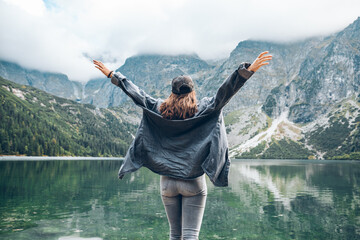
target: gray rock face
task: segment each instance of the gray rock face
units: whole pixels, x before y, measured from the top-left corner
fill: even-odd
[[[241,107],[247,107],[260,104],[263,104],[272,90],[282,84],[285,85],[292,81],[297,75],[300,69],[301,63],[303,62],[311,48],[318,43],[320,39],[315,38],[304,41],[285,44],[255,41],[251,40],[240,42],[234,51],[230,55],[230,56],[219,69],[219,71],[205,84],[204,91],[211,93],[212,95],[221,83],[230,73],[236,69],[241,62],[248,62],[252,63],[261,52],[268,50],[273,57],[269,65],[256,72],[230,103],[226,108],[229,110]]]
[[[246,157],[278,157],[287,158],[305,156],[312,158],[359,159],[360,148],[357,140],[359,135],[360,107],[359,80],[360,70],[359,66],[360,52],[360,17],[357,20],[342,31],[327,37],[304,41],[296,51],[301,53],[297,70],[295,64],[292,74],[287,75],[287,81],[279,81],[277,86],[272,88],[261,107],[262,112],[271,118],[272,124],[263,124],[262,128],[249,126],[247,129],[241,128],[241,124],[233,120],[227,127],[230,131],[229,135],[234,138],[232,145],[231,156]],[[243,116],[245,112],[253,119],[257,116],[257,112],[248,107],[238,111],[238,115]],[[255,127],[257,133],[249,136],[243,133],[253,132]],[[245,136],[242,138],[237,136],[236,129],[241,129],[240,135]],[[247,84],[242,90],[246,91]]]
[[[360,82],[360,17],[355,22],[342,31],[332,36],[327,37],[317,42],[310,50],[300,65],[300,70],[293,80],[287,84],[282,84],[272,90],[268,96],[263,106],[263,110],[271,117],[277,117],[284,111],[289,110],[289,119],[297,123],[305,123],[313,121],[319,116],[327,112],[332,105],[341,100],[357,94],[359,90]],[[299,51],[307,51],[300,48]]]

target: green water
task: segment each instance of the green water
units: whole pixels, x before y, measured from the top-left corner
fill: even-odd
[[[159,193],[159,176],[144,168],[126,177],[122,180],[117,179],[117,172],[121,162],[113,160],[93,160],[73,161],[56,160],[52,161],[0,161],[0,239],[168,239],[168,224]],[[208,196],[200,239],[360,239],[360,162],[342,161],[283,161],[279,160],[253,161],[233,161],[229,178],[230,186],[226,188],[215,188],[208,179]]]

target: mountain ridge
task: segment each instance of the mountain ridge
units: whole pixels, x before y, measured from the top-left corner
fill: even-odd
[[[360,17],[341,31],[327,36],[314,37],[299,41],[286,43],[277,43],[254,40],[241,41],[224,61],[208,63],[195,55],[174,55],[146,54],[130,57],[116,70],[121,72],[141,88],[154,97],[166,98],[170,93],[170,82],[173,77],[183,74],[189,74],[194,80],[198,98],[214,95],[223,80],[242,62],[254,60],[260,52],[267,50],[274,56],[271,62],[253,75],[227,105],[224,109],[225,121],[229,140],[230,156],[241,158],[293,158],[360,159],[359,133],[360,65]],[[82,98],[77,102],[90,103],[99,107],[111,107],[120,106],[130,110],[135,107],[121,89],[114,87],[107,78],[91,79],[80,91]],[[0,75],[4,72],[0,66]]]

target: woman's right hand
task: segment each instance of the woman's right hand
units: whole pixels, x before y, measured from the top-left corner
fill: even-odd
[[[267,51],[260,53],[260,54],[254,61],[247,69],[247,70],[255,72],[262,66],[270,64],[269,63],[264,61],[268,61],[272,59],[272,55],[270,55],[264,56],[264,55],[269,53],[269,51]]]
[[[93,60],[93,64],[94,63],[96,68],[100,70],[105,76],[108,76],[111,71],[101,62],[96,60]],[[113,73],[112,73],[110,77],[111,78]]]

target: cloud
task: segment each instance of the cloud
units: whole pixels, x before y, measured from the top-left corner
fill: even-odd
[[[5,3],[11,4],[20,8],[28,13],[32,15],[39,16],[43,15],[46,10],[46,8],[44,2],[41,0],[33,0],[29,1],[25,0],[4,0]]]
[[[0,58],[18,63],[24,67],[33,68],[43,71],[66,73],[71,79],[85,81],[90,77],[96,75],[96,70],[89,74],[90,61],[82,56],[82,53],[91,50],[91,44],[84,39],[82,39],[65,27],[60,24],[46,11],[42,13],[34,8],[30,10],[24,6],[18,7],[15,5],[8,5],[0,2],[0,13],[1,17],[0,24],[1,31],[0,42]]]
[[[235,48],[238,42],[247,39],[256,39],[274,41],[292,41],[318,35],[326,35],[341,30],[355,20],[359,16],[360,2],[353,0],[343,0],[340,5],[338,1],[280,0],[255,0],[251,1],[235,0],[214,1],[208,0],[152,0],[113,1],[77,0],[70,1],[58,0],[0,0],[0,58],[18,63],[26,67],[38,69],[43,71],[60,72],[68,75],[71,80],[85,81],[102,75],[92,66],[91,58],[100,59],[114,69],[123,64],[126,58],[139,53],[160,53],[165,54],[196,53],[204,59],[225,58]]]

